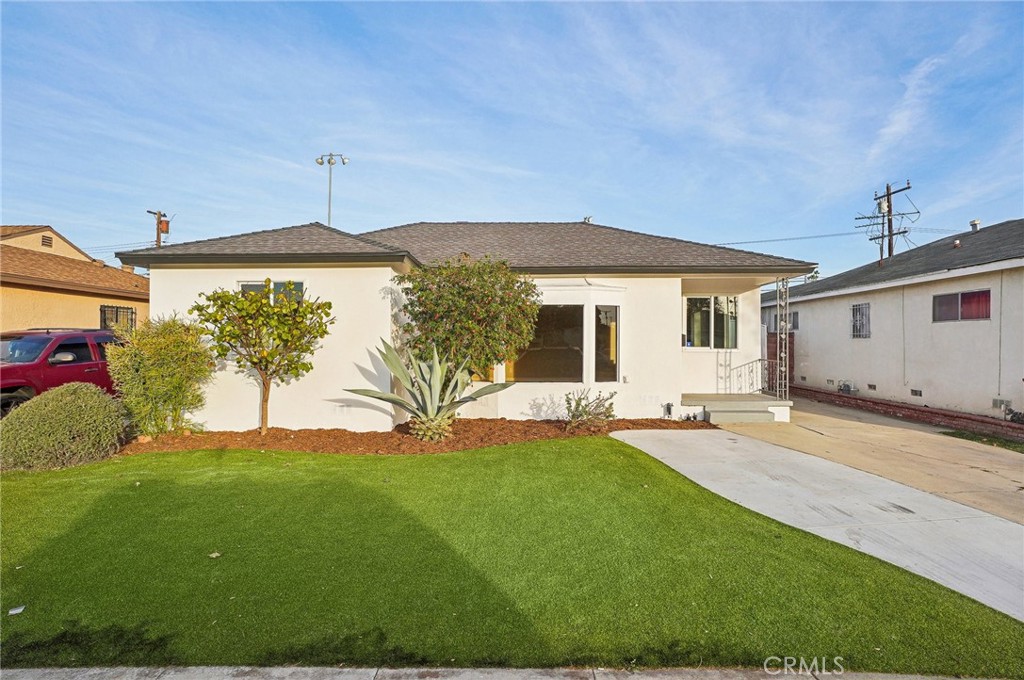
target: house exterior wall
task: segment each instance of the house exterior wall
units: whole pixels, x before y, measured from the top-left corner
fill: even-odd
[[[837,390],[841,380],[851,380],[859,395],[998,417],[1002,413],[992,405],[993,399],[1009,399],[1017,409],[1024,403],[1024,268],[1019,267],[890,287],[884,289],[803,300],[790,299],[790,311],[799,311],[799,329],[795,331],[795,385]],[[932,298],[936,295],[986,289],[991,291],[991,319],[943,322],[932,322]],[[870,303],[871,338],[851,338],[851,304]],[[765,308],[767,321],[775,306]],[[921,390],[921,396],[912,395],[911,390]]]
[[[44,231],[21,235],[11,236],[3,239],[3,245],[17,247],[39,252],[66,257],[82,261],[92,260],[57,233],[50,231]],[[52,240],[52,247],[42,246],[42,236],[49,236]]]
[[[738,296],[738,335],[736,349],[719,349],[686,347],[679,350],[680,340],[676,341],[677,350],[683,354],[684,371],[680,383],[684,392],[691,394],[716,394],[747,393],[757,390],[761,385],[752,385],[747,378],[750,364],[761,359],[760,296],[759,288],[744,292],[715,290],[705,293],[718,295],[729,294]],[[701,285],[697,284],[687,284],[687,296],[702,297]],[[685,317],[685,305],[679,311]],[[685,328],[679,332],[689,332]]]
[[[148,317],[149,304],[144,301],[61,291],[8,284],[2,284],[0,288],[0,331],[51,327],[96,328],[100,324],[100,305],[109,305],[135,308],[137,320]]]
[[[395,423],[391,408],[384,403],[350,394],[345,388],[362,388],[390,391],[390,375],[374,351],[382,338],[390,341],[392,336],[392,307],[388,295],[394,270],[388,266],[342,267],[302,267],[253,266],[242,268],[154,268],[151,272],[150,302],[152,315],[185,315],[202,293],[221,288],[237,291],[239,282],[271,280],[301,282],[308,295],[332,302],[335,322],[312,358],[313,370],[297,381],[272,387],[269,408],[270,427],[299,428],[343,428],[356,431],[389,431]],[[193,416],[210,430],[246,430],[256,428],[259,422],[259,388],[253,380],[237,373],[233,363],[219,368],[206,392],[206,407]]]
[[[681,394],[741,391],[735,377],[737,368],[761,357],[758,289],[729,291],[708,287],[709,294],[739,294],[739,317],[737,350],[682,348],[685,300],[679,277],[545,277],[536,279],[545,305],[584,305],[584,375],[581,383],[517,383],[511,388],[464,407],[459,413],[466,417],[502,417],[512,419],[564,417],[564,396],[571,391],[590,388],[591,394],[615,392],[614,405],[618,417],[661,417],[665,403],[672,403],[678,416]],[[381,338],[391,339],[394,329],[393,268],[378,266],[329,267],[155,268],[151,271],[151,315],[185,314],[202,293],[219,288],[236,289],[241,281],[300,280],[309,295],[331,301],[337,321],[313,357],[314,370],[296,382],[273,387],[270,402],[270,426],[293,428],[344,428],[357,431],[388,430],[406,418],[386,404],[345,392],[345,388],[391,389],[390,376],[374,352]],[[230,366],[222,367],[207,390],[207,406],[194,416],[210,430],[250,430],[258,425],[258,386]],[[595,305],[619,306],[618,331],[619,379],[615,382],[595,382]],[[703,295],[701,282],[688,281],[686,294]],[[495,370],[497,381],[506,379],[503,365]]]

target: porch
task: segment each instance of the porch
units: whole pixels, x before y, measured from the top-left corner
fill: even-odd
[[[794,403],[790,400],[781,398],[775,395],[757,393],[737,394],[716,393],[714,394],[681,394],[680,405],[684,407],[699,408],[703,409],[703,419],[714,424],[776,422],[790,422],[790,409]]]

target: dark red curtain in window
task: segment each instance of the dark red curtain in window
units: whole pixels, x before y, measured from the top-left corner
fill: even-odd
[[[961,294],[961,311],[960,318],[963,320],[980,319],[990,319],[990,290],[966,292]]]

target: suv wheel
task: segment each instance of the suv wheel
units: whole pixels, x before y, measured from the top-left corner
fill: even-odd
[[[30,398],[28,395],[20,394],[6,394],[1,396],[0,397],[0,418],[5,417],[13,409],[26,401]]]

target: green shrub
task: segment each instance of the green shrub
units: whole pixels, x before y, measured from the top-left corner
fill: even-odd
[[[125,436],[125,409],[120,402],[95,385],[75,382],[63,385],[45,392],[16,408],[0,422],[0,465],[5,469],[15,468],[36,469],[60,468],[103,459],[117,451]]]
[[[212,377],[215,365],[213,351],[203,340],[204,329],[196,324],[173,317],[165,319],[147,320],[135,328],[120,328],[116,332],[120,344],[107,346],[108,369],[136,431],[150,436],[196,427],[187,420],[187,414],[202,407],[205,402],[203,387]]]
[[[530,278],[512,271],[506,262],[485,257],[475,260],[465,256],[419,268],[394,278],[406,300],[402,310],[409,320],[402,328],[415,355],[426,357],[436,348],[442,358],[454,366],[467,359],[469,370],[486,377],[495,364],[516,360],[533,338],[542,299],[537,286]]]
[[[604,397],[600,391],[595,397],[590,398],[590,389],[582,389],[566,394],[565,399],[567,416],[566,431],[597,426],[615,418],[612,400],[617,393],[613,392]]]

